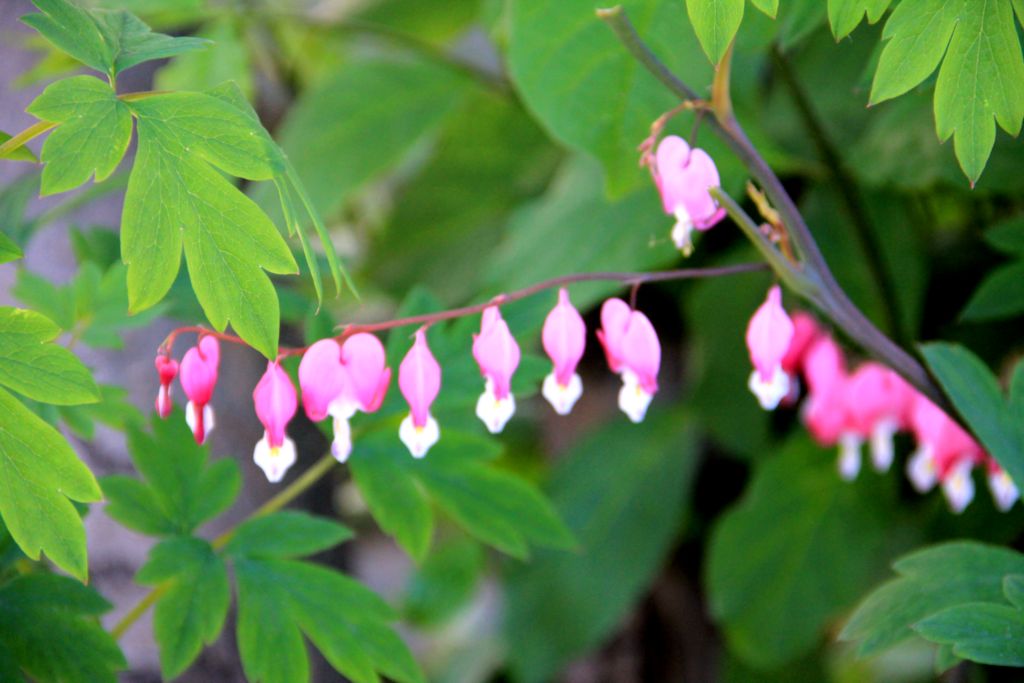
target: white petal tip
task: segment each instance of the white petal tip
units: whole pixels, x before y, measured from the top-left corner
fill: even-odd
[[[846,481],[852,481],[856,479],[859,474],[861,467],[861,450],[862,440],[857,434],[845,433],[840,436],[839,442],[840,450],[838,462],[838,470],[841,478]]]
[[[332,421],[334,437],[331,446],[331,455],[340,463],[346,463],[352,450],[351,433],[350,425],[347,418],[335,417]]]
[[[937,484],[937,473],[934,465],[931,448],[927,446],[921,446],[912,454],[907,463],[906,473],[909,480],[917,492],[922,494],[931,490]]]
[[[573,374],[568,385],[561,385],[557,380],[553,372],[546,376],[542,386],[542,395],[547,400],[558,415],[569,415],[582,394],[583,390],[582,380],[578,374]]]
[[[988,476],[988,484],[995,504],[998,509],[1003,512],[1009,511],[1019,498],[1019,491],[1010,477],[1005,471],[992,472]]]
[[[654,395],[647,392],[631,374],[627,372],[623,374],[623,384],[618,396],[618,406],[634,424],[642,423]]]
[[[282,445],[278,448],[271,448],[268,437],[265,433],[263,438],[257,443],[254,452],[254,461],[263,471],[269,482],[274,483],[280,482],[289,468],[296,462],[296,448],[294,443],[291,439],[286,437]]]
[[[439,425],[433,417],[429,416],[424,426],[420,427],[415,426],[411,414],[400,423],[399,436],[404,445],[408,448],[413,457],[419,459],[424,458],[430,448],[438,442],[440,436]]]
[[[491,382],[488,382],[486,389],[477,401],[476,414],[491,434],[500,434],[515,412],[515,399],[511,393],[502,399],[497,399],[493,394]]]
[[[676,221],[671,232],[671,238],[674,244],[682,253],[683,257],[689,257],[693,252],[694,248],[692,240],[692,235],[694,230],[694,226],[691,218],[684,208],[680,207],[675,213]]]
[[[781,365],[775,367],[771,377],[768,381],[764,381],[757,369],[752,372],[748,381],[748,387],[757,398],[762,408],[766,410],[774,410],[779,404],[790,392],[790,377],[782,370]]]
[[[954,466],[942,483],[942,489],[951,510],[955,514],[961,514],[973,499],[975,494],[975,488],[971,472],[972,465],[968,460]]]

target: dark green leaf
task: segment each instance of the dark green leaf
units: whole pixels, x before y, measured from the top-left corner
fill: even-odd
[[[1024,449],[1021,442],[1021,433],[1010,409],[1004,401],[997,380],[980,359],[964,347],[948,343],[935,342],[920,347],[930,369],[957,410],[988,451],[1005,470],[1015,482],[1024,482]]]
[[[156,536],[176,534],[178,528],[167,517],[150,488],[144,483],[132,477],[121,475],[110,475],[100,479],[100,484],[104,495],[108,501],[104,509],[107,514],[121,524],[144,534]]]
[[[1024,262],[1016,262],[998,268],[989,273],[975,291],[961,314],[962,319],[972,321],[982,321],[999,319],[1016,316],[1024,312]]]
[[[19,268],[17,276],[17,280],[11,291],[16,298],[36,312],[42,314],[58,325],[62,331],[70,331],[74,326],[76,318],[74,297],[70,287],[60,287],[48,279],[33,273],[24,268]]]
[[[145,23],[129,12],[124,10],[112,11],[99,10],[93,13],[94,19],[110,44],[114,46],[113,54],[114,58],[113,71],[115,73],[128,69],[143,62],[167,58],[193,51],[206,49],[210,43],[205,39],[189,36],[175,37],[153,32]]]
[[[145,585],[161,585],[165,587],[156,605],[154,615],[154,635],[160,649],[161,668],[165,679],[173,679],[186,670],[199,654],[205,644],[212,644],[221,632],[230,602],[230,587],[224,562],[213,550],[209,543],[201,539],[180,537],[163,541],[152,549],[148,561],[138,572],[135,580]]]
[[[1018,216],[1000,222],[986,230],[984,237],[986,242],[993,247],[1008,254],[1015,255],[1024,255],[1024,216]]]
[[[601,642],[618,625],[658,571],[685,518],[697,464],[696,435],[691,424],[677,414],[653,412],[641,427],[619,421],[582,440],[562,461],[552,477],[550,491],[554,504],[578,539],[578,549],[567,551],[538,551],[528,564],[512,566],[509,573],[507,630],[510,640],[509,656],[519,681],[551,680],[564,663]]]
[[[353,537],[351,530],[339,523],[323,517],[316,517],[297,511],[281,511],[248,520],[237,527],[226,547],[226,552],[235,555],[266,558],[286,558],[306,556],[331,548]]]
[[[94,618],[112,607],[93,590],[65,577],[44,573],[19,576],[0,588],[0,641],[6,654],[36,680],[66,683],[116,683],[117,673],[128,665],[114,640]]]
[[[914,630],[923,637],[934,642],[953,645],[953,653],[959,657],[986,664],[1020,667],[1024,665],[1024,611],[1005,605],[986,603],[966,603],[954,606],[932,615],[914,625]]]
[[[956,605],[979,602],[1003,603],[1003,577],[1024,571],[1024,556],[1007,549],[970,542],[952,542],[923,549],[902,557],[892,565],[900,577],[883,584],[868,595],[853,614],[840,635],[842,640],[859,641],[858,652],[859,656],[869,656],[887,649],[913,635],[910,627],[929,616]]]
[[[1005,597],[1018,609],[1024,609],[1024,575],[1018,574],[1004,576],[1003,583],[1003,592]]]
[[[867,587],[880,566],[888,520],[876,500],[868,500],[861,490],[837,477],[833,465],[807,437],[799,437],[788,443],[780,457],[762,462],[742,501],[719,520],[712,534],[706,569],[711,611],[725,631],[731,650],[745,661],[762,669],[777,666],[810,651],[820,640],[822,628],[843,609],[851,604]]]
[[[88,370],[72,352],[51,342],[60,334],[60,329],[45,317],[29,310],[0,307],[0,383],[32,399],[58,405],[71,405],[96,401],[99,397],[98,389]]]

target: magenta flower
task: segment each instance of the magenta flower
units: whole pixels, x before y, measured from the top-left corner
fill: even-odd
[[[910,386],[893,370],[874,362],[865,362],[850,377],[850,393],[849,410],[859,436],[864,439],[870,439],[872,462],[876,471],[883,472],[888,470],[894,458],[893,437],[897,431],[908,427],[914,393]]]
[[[496,306],[490,306],[484,310],[481,322],[481,333],[474,335],[472,353],[485,380],[485,390],[477,402],[476,413],[491,434],[499,434],[515,412],[515,400],[510,388],[510,380],[520,361],[520,349]]]
[[[675,216],[676,222],[671,234],[672,240],[685,256],[689,256],[693,251],[692,234],[694,229],[702,231],[708,230],[725,216],[725,210],[719,207],[709,192],[710,188],[720,186],[720,178],[715,164],[708,154],[699,148],[691,149],[685,140],[677,136],[668,136],[659,142],[652,171],[666,213]]]
[[[185,354],[180,365],[180,381],[183,389],[189,400],[186,406],[186,421],[199,444],[203,444],[215,425],[214,412],[209,404],[217,381],[219,365],[219,344],[215,336],[205,335],[199,338],[197,346],[189,349]]]
[[[410,414],[402,421],[399,431],[400,438],[415,458],[422,458],[439,439],[440,434],[438,424],[430,413],[430,407],[439,393],[441,382],[441,368],[428,347],[424,329],[420,328],[415,335],[415,341],[400,365],[398,382],[401,391],[410,407]]]
[[[263,437],[258,441],[254,450],[254,461],[265,473],[269,481],[275,483],[281,481],[286,471],[296,462],[296,448],[294,443],[286,434],[286,426],[296,412],[298,400],[295,388],[286,371],[276,362],[268,362],[266,371],[253,391],[253,397],[256,413],[265,430]]]
[[[568,291],[563,287],[558,293],[558,302],[546,317],[542,332],[542,344],[553,364],[553,370],[544,380],[541,393],[559,415],[568,415],[583,392],[582,380],[576,372],[576,368],[584,353],[586,341],[586,327],[582,317],[570,301]]]
[[[907,463],[907,476],[919,492],[927,492],[939,481],[952,511],[956,513],[962,512],[973,499],[975,490],[972,474],[974,466],[983,463],[986,456],[978,443],[941,409],[921,394],[915,394],[913,405],[910,415],[910,425],[919,445]]]
[[[858,431],[850,410],[850,381],[841,350],[831,337],[824,335],[810,345],[804,361],[804,370],[809,389],[809,395],[802,408],[802,417],[813,438],[823,446],[839,445],[838,471],[841,477],[848,481],[856,479],[861,467],[861,447],[863,440]]]
[[[657,389],[657,376],[660,366],[661,352],[660,343],[653,326],[643,313],[633,310],[622,300],[614,298],[606,301],[601,310],[602,329],[597,332],[598,338],[604,348],[610,369],[621,376],[623,384],[619,394],[619,407],[635,424],[642,421]]]
[[[750,321],[746,332],[746,342],[754,369],[747,384],[765,410],[773,410],[790,391],[790,378],[782,366],[794,336],[794,325],[782,306],[780,286],[776,285],[769,289],[766,299],[755,312]]]
[[[166,355],[160,354],[155,358],[155,364],[160,380],[160,387],[155,403],[155,407],[158,414],[161,418],[167,418],[171,413],[173,406],[173,401],[171,397],[171,386],[173,381],[178,374],[179,366],[178,362]]]
[[[335,412],[353,414],[357,411],[368,413],[375,412],[383,402],[390,384],[391,370],[386,365],[386,354],[383,346],[377,337],[368,333],[357,333],[347,338],[341,348],[341,362],[348,374],[349,379],[348,390],[341,394],[343,404],[334,408]]]

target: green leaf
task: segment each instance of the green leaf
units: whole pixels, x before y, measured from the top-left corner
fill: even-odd
[[[411,622],[419,626],[439,626],[465,606],[474,593],[485,568],[486,556],[481,545],[471,539],[461,538],[448,541],[431,553],[420,569],[411,576],[405,591],[403,612]]]
[[[778,0],[751,0],[751,3],[758,9],[768,16],[774,19],[778,10]]]
[[[837,40],[844,38],[852,32],[860,23],[866,14],[869,23],[873,24],[878,21],[890,5],[892,0],[828,0],[828,16],[833,34]]]
[[[351,530],[336,521],[321,517],[315,517],[302,512],[286,510],[248,520],[237,527],[225,549],[229,554],[267,558],[288,558],[310,555],[335,546],[353,537]]]
[[[98,389],[90,373],[74,354],[59,345],[51,343],[60,333],[60,329],[45,317],[32,311],[0,306],[0,383],[32,399],[58,405],[71,405],[96,401],[99,397]]]
[[[747,662],[760,668],[776,667],[814,649],[821,637],[822,628],[868,588],[883,559],[884,533],[890,521],[876,500],[868,500],[863,491],[837,477],[833,465],[807,437],[801,436],[789,442],[778,457],[761,463],[742,501],[719,520],[712,533],[706,568],[711,613],[724,630],[732,651]]]
[[[116,672],[126,668],[127,664],[115,640],[102,628],[96,617],[112,607],[92,589],[65,577],[45,572],[16,577],[0,589],[0,639],[5,655],[36,680],[66,683],[116,683]],[[4,680],[19,681],[21,676],[12,679],[5,676]]]
[[[914,630],[929,641],[953,645],[953,653],[959,657],[986,664],[1020,667],[1024,665],[1024,611],[1010,606],[987,603],[967,603],[954,606],[930,616],[914,625]]]
[[[238,334],[269,358],[276,354],[280,311],[274,287],[263,270],[281,274],[297,272],[297,266],[288,247],[269,218],[218,171],[251,180],[268,180],[283,172],[284,158],[261,126],[251,116],[216,96],[200,93],[173,93],[142,99],[130,104],[138,119],[139,148],[125,198],[122,227],[122,255],[128,267],[128,287],[131,310],[138,311],[150,307],[166,295],[178,271],[183,245],[194,291],[213,327],[223,331],[229,320]]]
[[[746,0],[686,0],[687,12],[702,48],[712,64],[718,64],[735,37],[741,23]]]
[[[180,537],[163,541],[151,550],[148,561],[138,572],[135,580],[145,585],[164,587],[154,611],[154,636],[159,646],[161,669],[165,679],[173,679],[186,670],[201,652],[204,644],[213,644],[222,630],[230,602],[230,588],[226,567],[223,560],[215,554],[209,543],[201,539]]]
[[[146,24],[128,11],[109,11],[99,10],[92,13],[94,19],[110,44],[114,46],[113,73],[120,72],[147,61],[162,59],[207,48],[211,42],[202,38],[188,36],[176,37],[153,32]]]
[[[1004,576],[1003,583],[1003,589],[1004,595],[1017,609],[1024,609],[1024,575],[1018,574]]]
[[[688,513],[688,505],[698,461],[693,424],[675,413],[652,413],[641,428],[621,421],[604,428],[579,442],[560,462],[551,479],[550,490],[554,504],[578,539],[578,550],[566,552],[539,551],[529,563],[509,568],[506,628],[510,642],[509,656],[518,681],[552,680],[565,663],[603,641],[621,622],[660,569]]]
[[[12,152],[4,155],[1,158],[14,161],[38,162],[38,159],[31,149],[24,145],[22,145]],[[0,144],[7,142],[12,136],[0,130]]]
[[[591,0],[518,0],[511,4],[508,59],[511,75],[525,103],[556,139],[596,157],[603,165],[610,193],[619,196],[640,185],[651,183],[646,172],[638,167],[636,146],[648,136],[651,122],[678,104],[678,99],[651,76],[616,39],[611,30],[594,15],[595,3]],[[656,54],[685,82],[702,88],[711,82],[711,68],[676,0],[631,0],[622,3],[640,34]],[[720,167],[727,154],[712,153]]]
[[[87,11],[66,0],[33,0],[33,4],[39,9],[41,13],[26,15],[20,19],[61,50],[90,67],[105,74],[110,73],[113,66],[113,47],[107,40],[93,16]]]
[[[975,321],[993,320],[1016,316],[1024,312],[1024,262],[1017,262],[997,268],[989,273],[974,292],[961,314],[962,320]]]
[[[67,191],[82,185],[95,175],[95,182],[103,181],[112,174],[126,152],[132,133],[132,118],[128,105],[119,100],[110,85],[92,76],[76,76],[58,81],[49,86],[29,106],[27,111],[41,120],[60,124],[48,137],[42,148],[41,159],[44,164],[40,194],[45,196]]]
[[[990,454],[1006,471],[1015,482],[1024,482],[1024,447],[1021,440],[1021,433],[1012,412],[1003,399],[997,380],[981,360],[967,349],[955,344],[936,342],[920,346],[930,370],[935,376],[959,413]]]
[[[1008,549],[971,542],[950,542],[916,551],[897,560],[893,566],[899,577],[883,584],[867,596],[852,615],[840,635],[840,640],[860,641],[857,650],[859,656],[866,657],[890,648],[912,636],[911,626],[932,615],[952,606],[980,602],[1003,603],[1003,576],[1024,572],[1024,556]]]
[[[58,566],[83,581],[87,578],[87,557],[84,528],[79,513],[70,501],[93,502],[101,499],[100,489],[91,472],[78,458],[61,435],[7,392],[0,389],[0,480],[5,483],[0,489],[0,513],[12,537],[30,559],[39,560],[41,550]]]
[[[984,235],[985,241],[991,246],[1005,253],[1013,255],[1024,256],[1024,216],[1017,216],[997,223],[987,230]]]
[[[120,477],[108,477],[103,480],[104,492],[108,499],[107,513],[125,526],[152,535],[189,534],[202,523],[219,515],[233,503],[241,487],[241,476],[237,463],[229,459],[207,463],[206,449],[196,444],[180,412],[176,410],[168,420],[153,417],[151,436],[133,424],[128,427],[128,444],[132,459],[143,480]]]
[[[32,308],[33,312],[41,314],[57,325],[61,330],[70,331],[74,326],[76,318],[73,292],[70,287],[60,287],[46,278],[32,273],[24,268],[19,268],[17,275],[17,280],[11,291],[18,300]]]
[[[308,678],[309,664],[302,638],[304,633],[335,669],[356,683],[377,682],[381,674],[402,683],[417,683],[424,679],[405,644],[386,624],[396,617],[391,609],[373,593],[356,582],[334,571],[308,563],[289,560],[237,559],[234,565],[238,584],[238,641],[246,676],[253,683],[290,683]]]
[[[24,255],[19,246],[4,234],[0,231],[0,264],[22,259]]]
[[[281,131],[282,146],[297,169],[315,207],[324,214],[335,214],[350,196],[365,183],[394,168],[426,136],[435,129],[462,98],[469,82],[451,68],[428,62],[406,62],[364,60],[346,62],[338,71],[307,92],[290,112]],[[374,145],[364,144],[372,138]]]

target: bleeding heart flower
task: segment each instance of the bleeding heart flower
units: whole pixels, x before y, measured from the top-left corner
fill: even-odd
[[[700,148],[691,149],[685,140],[677,136],[667,136],[659,143],[652,172],[663,202],[665,213],[675,216],[676,222],[671,234],[673,241],[686,257],[693,251],[692,234],[694,229],[704,231],[709,229],[725,216],[725,210],[719,207],[709,192],[710,188],[720,186],[720,178],[713,160]]]
[[[876,471],[883,472],[890,468],[894,455],[893,437],[897,431],[908,428],[914,393],[913,389],[894,371],[875,362],[864,362],[850,377],[848,405],[854,428],[862,439],[870,439],[872,462]]]
[[[658,388],[657,377],[660,368],[661,350],[657,334],[649,320],[643,313],[633,310],[622,300],[613,298],[606,301],[601,310],[602,329],[597,332],[598,338],[604,348],[610,369],[621,376],[623,384],[619,394],[619,408],[635,423],[641,422]]]
[[[757,398],[762,408],[772,411],[790,391],[790,377],[783,367],[783,362],[791,345],[794,334],[794,325],[782,306],[780,286],[776,285],[769,289],[766,299],[756,311],[750,320],[746,334],[746,342],[754,368],[747,385]]]
[[[829,336],[823,336],[811,344],[805,357],[804,370],[809,388],[809,395],[803,406],[801,414],[806,426],[814,439],[823,446],[839,445],[838,471],[841,477],[847,481],[855,479],[859,473],[861,465],[861,447],[863,440],[858,431],[850,410],[850,379],[846,371],[844,358],[838,345]]]
[[[215,336],[205,335],[199,338],[197,346],[189,349],[185,354],[180,365],[180,381],[183,389],[189,400],[186,406],[186,421],[199,444],[203,444],[215,425],[214,412],[209,404],[217,382],[219,366],[219,344]]]
[[[510,390],[511,377],[518,366],[521,356],[519,347],[497,307],[492,306],[485,309],[482,316],[480,334],[474,336],[472,351],[475,359],[485,380],[485,390],[477,402],[476,414],[484,423],[490,433],[499,434],[515,412],[515,399]]]
[[[917,393],[914,398],[909,421],[918,443],[918,447],[909,460],[907,466],[908,477],[916,489],[922,493],[931,489],[937,481],[941,482],[943,491],[953,512],[961,513],[975,496],[975,486],[971,475],[974,465],[984,463],[984,452],[974,439],[943,411],[926,397]]]
[[[270,482],[279,482],[287,470],[296,462],[296,448],[294,443],[286,434],[286,426],[297,410],[297,396],[295,388],[289,376],[276,361],[269,362],[265,373],[253,391],[253,397],[256,413],[265,430],[263,438],[259,440],[254,450],[254,461],[264,472]]]
[[[582,380],[576,372],[576,368],[584,353],[586,341],[586,327],[582,317],[570,301],[568,291],[563,287],[558,293],[558,302],[546,317],[542,332],[542,344],[554,366],[552,372],[545,377],[541,393],[559,415],[568,415],[583,392]]]
[[[155,358],[155,364],[160,380],[160,387],[155,403],[155,407],[158,414],[161,418],[167,418],[170,414],[173,408],[173,401],[171,397],[171,385],[178,373],[179,365],[177,361],[165,355],[161,354]]]
[[[402,421],[399,431],[400,438],[415,458],[422,458],[439,439],[440,434],[438,424],[430,413],[430,407],[439,392],[441,384],[441,368],[428,347],[424,329],[420,328],[415,335],[415,341],[399,367],[399,387],[410,407],[410,414]]]
[[[347,382],[346,372],[341,363],[341,346],[332,338],[318,341],[309,347],[304,354],[298,369],[298,376],[302,394],[302,400],[305,412],[311,421],[318,422],[327,417],[330,404],[341,394]]]
[[[1019,491],[1007,472],[1001,468],[995,460],[989,456],[986,460],[987,482],[995,504],[1000,511],[1005,512],[1011,509],[1020,496]]]

